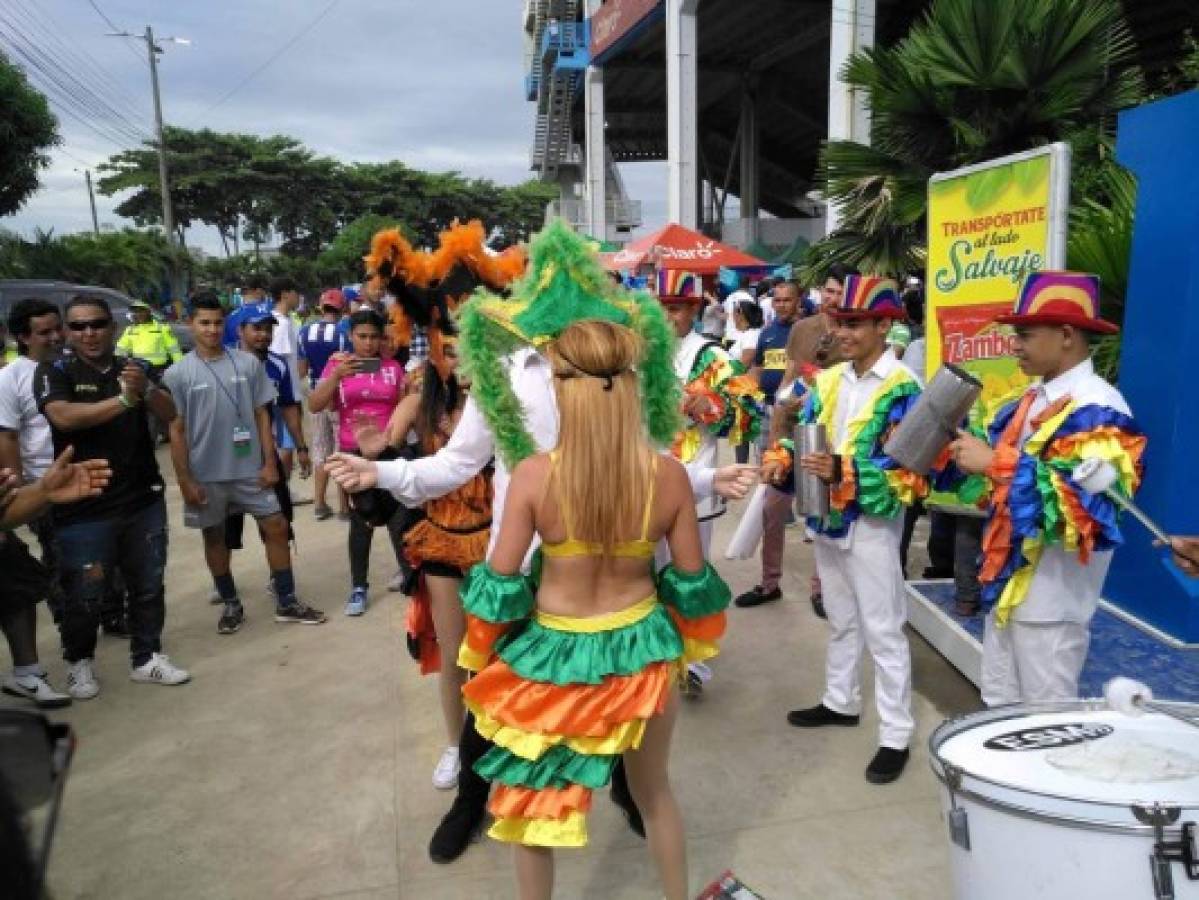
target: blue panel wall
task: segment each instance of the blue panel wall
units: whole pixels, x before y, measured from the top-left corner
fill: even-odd
[[[1146,479],[1137,499],[1139,504],[1170,533],[1199,534],[1199,91],[1193,91],[1124,112],[1119,119],[1117,158],[1140,179],[1121,361],[1120,387],[1149,438]],[[1162,565],[1160,556],[1139,524],[1125,518],[1126,545],[1117,551],[1105,588],[1105,597],[1182,641],[1199,642],[1199,601],[1188,597],[1174,575]]]

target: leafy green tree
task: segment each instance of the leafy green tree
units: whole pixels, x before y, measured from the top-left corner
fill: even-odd
[[[371,241],[377,232],[398,227],[410,241],[413,237],[411,230],[398,220],[387,216],[372,213],[360,217],[346,225],[329,245],[317,258],[318,265],[324,270],[337,273],[336,282],[341,283],[353,283],[362,281],[365,277],[363,258],[370,248]]]
[[[556,193],[551,186],[531,181],[509,188],[485,179],[469,179],[456,172],[430,173],[413,169],[398,161],[347,164],[316,155],[293,138],[198,131],[170,127],[165,132],[173,205],[181,242],[188,227],[201,222],[217,229],[227,257],[238,254],[242,238],[257,247],[276,236],[285,255],[314,260],[333,243],[340,231],[364,216],[373,215],[406,223],[416,245],[434,246],[440,233],[456,219],[480,218],[503,245],[525,239],[542,224],[545,206]],[[156,150],[149,145],[117,154],[101,166],[100,191],[108,196],[129,191],[115,211],[143,226],[161,223]],[[344,258],[334,268],[345,273]]]
[[[812,248],[809,258],[813,276],[836,260],[870,270],[898,273],[923,267],[928,178],[933,174],[1059,140],[1075,141],[1076,159],[1099,146],[1096,137],[1115,129],[1115,112],[1143,98],[1144,82],[1133,62],[1135,47],[1116,0],[935,0],[924,19],[897,45],[860,51],[851,58],[842,75],[846,83],[867,93],[872,114],[872,145],[846,141],[828,141],[822,152],[818,176],[827,199],[840,207],[843,225]]]
[[[25,240],[10,234],[0,234],[0,277],[37,277],[110,287],[134,296],[159,296],[174,273],[188,270],[192,263],[186,251],[169,244],[161,232],[126,229],[119,232],[83,233],[55,236],[53,230],[43,231],[35,230],[32,240]]]
[[[56,119],[50,110],[46,98],[28,83],[23,73],[0,51],[0,216],[9,215],[18,211],[39,186],[39,173],[49,166],[50,158],[46,151],[60,142]]]

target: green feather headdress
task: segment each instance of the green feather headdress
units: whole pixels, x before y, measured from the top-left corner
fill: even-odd
[[[606,320],[630,327],[644,340],[645,357],[637,367],[645,423],[651,440],[664,447],[671,445],[681,425],[681,388],[672,368],[677,340],[659,302],[647,292],[630,292],[614,282],[601,265],[594,249],[562,221],[553,221],[530,241],[530,266],[523,277],[511,286],[508,300],[481,289],[459,310],[459,349],[463,367],[472,379],[471,393],[492,430],[499,455],[510,468],[537,451],[502,360],[522,347],[542,348],[572,323],[590,319]]]

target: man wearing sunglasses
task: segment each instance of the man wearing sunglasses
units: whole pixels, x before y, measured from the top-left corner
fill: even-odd
[[[169,423],[176,412],[170,395],[149,380],[142,364],[114,355],[115,329],[109,305],[101,296],[78,295],[66,304],[65,319],[72,357],[40,365],[33,380],[38,407],[50,424],[56,454],[73,445],[76,460],[107,459],[112,469],[111,484],[98,496],[54,508],[65,602],[60,628],[68,670],[67,687],[73,699],[86,700],[100,693],[94,665],[100,607],[111,568],[120,568],[128,590],[132,681],[176,686],[189,680],[189,673],[173,664],[161,651],[161,634],[165,618],[164,595],[167,537],[164,485],[155,457],[149,415]]]

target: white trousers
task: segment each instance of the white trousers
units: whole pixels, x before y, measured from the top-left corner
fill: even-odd
[[[815,542],[815,558],[828,622],[831,629],[826,660],[826,688],[822,702],[828,709],[853,716],[861,713],[861,663],[864,648],[869,650],[875,669],[875,694],[880,723],[880,746],[896,749],[907,749],[914,729],[911,707],[911,654],[904,630],[907,614],[899,557],[900,523],[862,518],[856,521],[849,550],[818,537]]]
[[[996,627],[993,611],[985,621],[981,682],[982,699],[987,706],[1024,702],[1047,702],[1077,699],[1080,674],[1087,655],[1090,639],[1089,624],[1069,621],[1030,623],[1010,620],[1004,628]]]

